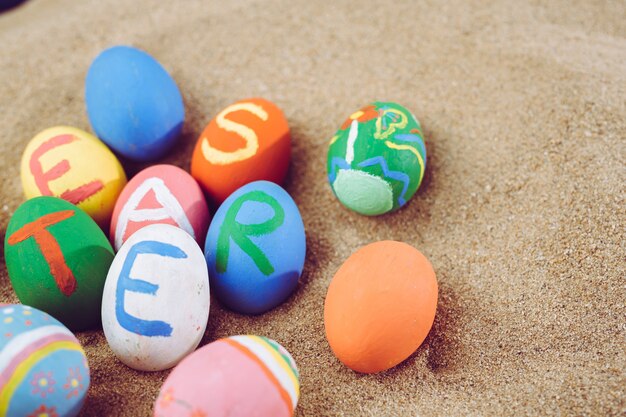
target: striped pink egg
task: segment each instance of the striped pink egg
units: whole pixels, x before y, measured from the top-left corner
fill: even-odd
[[[218,340],[203,347],[187,357],[171,372],[162,387],[154,409],[154,417],[217,417],[222,416],[239,417],[262,416],[285,417],[293,415],[299,396],[299,374],[293,358],[280,344],[268,338],[250,335],[230,337]]]

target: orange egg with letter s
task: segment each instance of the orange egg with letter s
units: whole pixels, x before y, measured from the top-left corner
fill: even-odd
[[[286,176],[291,152],[291,139],[288,123],[281,110],[270,101],[260,98],[252,98],[236,102],[223,109],[206,127],[198,139],[192,156],[191,173],[215,203],[220,203],[241,186],[257,180],[265,180],[280,184]]]
[[[422,253],[408,244],[394,241],[379,241],[362,247],[349,257],[336,273],[329,286],[325,302],[324,317],[326,336],[332,350],[339,360],[353,370],[363,373],[381,372],[397,365],[409,357],[422,343],[431,329],[436,311],[438,295],[438,284],[432,265]]]

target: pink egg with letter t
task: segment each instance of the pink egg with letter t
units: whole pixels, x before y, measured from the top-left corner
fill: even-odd
[[[154,417],[187,417],[191,416],[232,417],[270,416],[275,417],[288,417],[293,415],[299,396],[299,374],[293,358],[280,344],[268,338],[250,335],[227,337],[211,343],[199,349],[188,356],[174,368],[164,383],[155,404]]]
[[[191,235],[199,244],[203,246],[210,219],[209,210],[203,194],[199,186],[193,177],[182,169],[172,165],[161,164],[152,166],[145,169],[132,178],[124,188],[117,201],[113,212],[110,230],[110,239],[116,251],[120,248],[125,241],[136,231],[150,224],[168,224],[179,227]]]

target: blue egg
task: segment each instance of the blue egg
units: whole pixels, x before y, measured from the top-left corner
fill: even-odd
[[[79,342],[67,328],[48,314],[29,306],[0,304],[0,416],[36,416],[43,415],[63,417],[73,417],[78,414],[84,403],[90,382],[89,368],[85,354]]]
[[[222,303],[231,309],[240,313],[257,314],[270,310],[285,301],[296,287],[304,265],[306,246],[304,227],[300,213],[294,201],[284,189],[274,183],[266,181],[256,181],[243,186],[230,195],[219,208],[212,221],[208,231],[205,248],[205,255],[208,265],[211,288]]]
[[[100,53],[90,66],[86,79],[85,92],[88,116],[91,124],[98,137],[120,154],[128,158],[139,161],[154,160],[164,155],[174,144],[182,129],[185,115],[183,101],[179,90],[174,80],[156,60],[141,50],[127,46],[115,46]]]

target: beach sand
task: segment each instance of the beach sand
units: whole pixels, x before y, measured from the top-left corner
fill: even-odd
[[[236,100],[260,95],[282,107],[293,131],[292,165],[285,186],[299,206],[306,227],[308,248],[304,274],[294,295],[278,308],[257,318],[233,314],[213,300],[204,344],[224,336],[249,333],[273,337],[292,353],[301,371],[302,391],[297,416],[622,415],[626,412],[626,238],[626,4],[622,1],[343,1],[321,2],[305,0],[205,1],[32,0],[0,16],[0,235],[3,239],[10,216],[23,201],[18,164],[26,143],[42,129],[62,123],[90,131],[84,100],[84,79],[91,61],[102,49],[117,44],[130,44],[150,52],[173,75],[184,97],[187,113],[184,132],[176,149],[163,161],[188,169],[197,136],[216,113]],[[439,303],[434,326],[424,344],[404,363],[382,374],[362,375],[349,370],[334,357],[324,337],[323,306],[328,285],[341,263],[360,246],[382,239],[406,241],[429,257],[439,278]],[[424,127],[429,162],[422,187],[404,209],[371,219],[346,210],[335,198],[327,182],[325,164],[328,141],[350,113],[374,100],[395,101],[412,110]],[[80,333],[93,375],[89,395],[81,416],[148,416],[167,372],[141,373],[126,367],[113,356],[101,330]],[[0,302],[15,302],[4,262],[0,262]],[[146,166],[123,161],[129,177]]]

